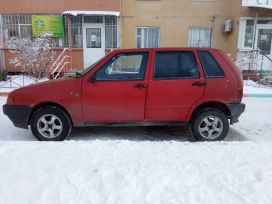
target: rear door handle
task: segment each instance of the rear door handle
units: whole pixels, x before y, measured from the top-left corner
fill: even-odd
[[[197,81],[195,82],[194,83],[193,81],[192,86],[197,87],[207,86],[206,85],[206,83],[204,82]]]
[[[138,83],[134,85],[135,88],[140,89],[146,88],[149,86],[146,84]]]

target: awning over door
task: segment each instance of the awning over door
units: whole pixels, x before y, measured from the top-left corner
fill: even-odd
[[[247,7],[256,7],[261,8],[272,9],[272,0],[242,0],[242,6]]]
[[[120,14],[120,12],[114,11],[95,11],[79,10],[71,10],[69,11],[65,11],[61,14],[64,15],[71,15],[75,16],[84,15],[92,15],[105,16],[103,15],[112,16],[119,16]]]

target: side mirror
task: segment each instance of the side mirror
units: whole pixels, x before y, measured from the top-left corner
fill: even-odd
[[[96,81],[95,75],[93,74],[88,80],[88,82],[93,83]]]

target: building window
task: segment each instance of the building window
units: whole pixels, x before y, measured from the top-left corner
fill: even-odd
[[[33,38],[32,33],[32,15],[28,14],[6,14],[2,15],[2,22],[4,42],[4,46],[6,47],[9,39],[12,37],[28,38],[31,39]],[[63,43],[64,39],[62,38],[52,38],[52,41],[55,47],[63,46]]]
[[[14,14],[16,15],[8,14],[4,14],[6,15],[2,15],[3,37],[4,35],[4,45],[6,46],[9,38],[13,37],[32,38],[32,32],[31,15],[20,15]]]
[[[157,27],[138,27],[140,28],[136,28],[136,40],[137,48],[155,48],[159,47],[160,31],[161,30]]]
[[[84,18],[84,23],[100,24],[103,24],[103,16],[86,16],[82,17]]]
[[[82,27],[82,17],[80,16],[72,16],[70,17],[71,27],[71,45],[69,46],[77,48],[82,48],[83,44]],[[68,16],[64,17],[65,27],[65,46],[68,46],[69,43],[67,42],[69,41],[68,36]]]
[[[211,47],[212,29],[210,28],[190,28],[189,31],[189,47]]]
[[[115,16],[105,16],[105,42],[106,48],[117,48],[118,30],[117,17]]]
[[[244,43],[244,47],[247,48],[253,48],[253,43],[254,39],[253,41],[254,35],[254,20],[246,20],[245,36]]]

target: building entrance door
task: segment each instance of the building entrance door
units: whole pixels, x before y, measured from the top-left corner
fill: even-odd
[[[271,59],[272,59],[272,25],[270,24],[267,24],[263,25],[257,25],[256,32],[256,34],[255,47],[261,50],[262,53],[266,55]],[[264,59],[261,54],[259,57],[262,57],[260,60],[262,60],[262,69],[267,69],[271,67],[271,61],[267,58],[265,57]]]
[[[83,27],[83,46],[84,68],[86,68],[91,65],[97,61],[105,55],[105,28],[103,24],[84,24]]]
[[[256,41],[256,45],[255,47],[260,49],[263,53],[269,56],[272,56],[272,25],[268,24],[269,25],[257,25]]]

